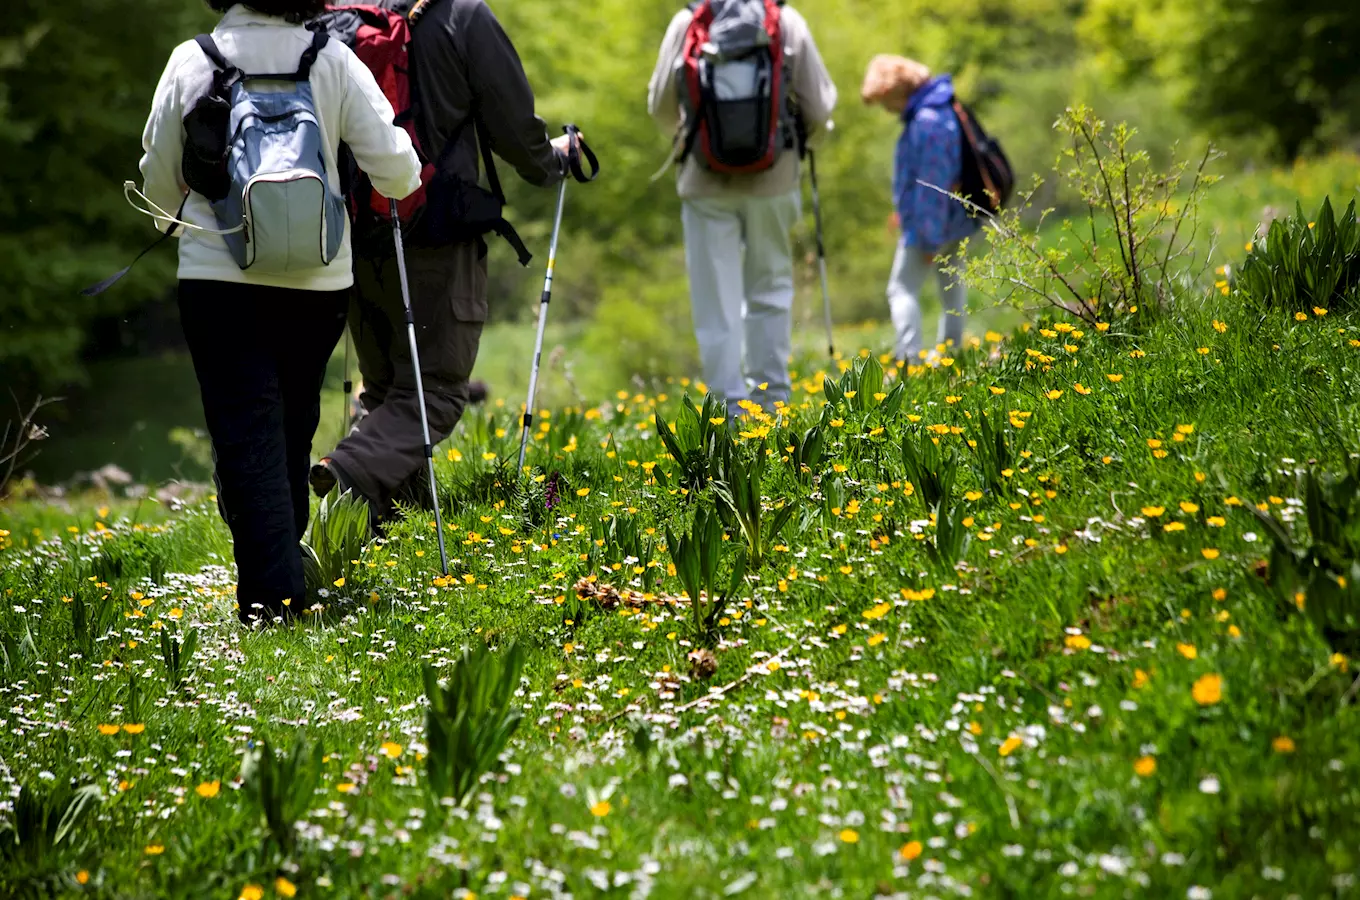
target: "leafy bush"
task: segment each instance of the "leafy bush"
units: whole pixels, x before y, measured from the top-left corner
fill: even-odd
[[[427,716],[427,786],[436,801],[448,799],[461,805],[469,798],[482,775],[499,768],[499,758],[521,722],[522,714],[513,705],[527,651],[515,642],[498,654],[481,645],[474,650],[464,649],[460,658],[453,664],[447,682],[439,682],[437,670],[428,666],[424,669],[425,692],[430,704]]]
[[[826,375],[823,385],[823,392],[830,405],[850,411],[863,413],[880,408],[884,419],[892,418],[900,408],[906,387],[900,381],[892,390],[885,393],[885,373],[877,358],[858,356],[837,380]]]
[[[991,493],[1002,494],[1011,492],[1013,484],[1011,476],[1020,463],[1028,437],[1033,431],[1015,427],[1016,423],[1024,425],[1022,420],[1012,420],[1010,411],[1004,407],[982,413],[972,421],[968,446],[973,450],[980,479]],[[1012,424],[1011,430],[1007,430],[1006,424]]]
[[[728,600],[737,594],[747,570],[746,550],[739,551],[733,564],[725,591],[718,593],[718,575],[722,555],[723,533],[720,517],[705,504],[698,506],[690,532],[676,536],[667,525],[667,546],[679,578],[691,602],[691,638],[697,643],[707,645],[712,644],[717,621]]]
[[[602,567],[618,571],[626,567],[634,567],[643,570],[640,574],[644,590],[650,592],[655,588],[659,573],[658,567],[653,564],[657,542],[644,529],[635,517],[612,515],[593,523],[592,528],[592,542],[586,562],[587,572],[592,573],[598,572]]]
[[[296,844],[298,821],[307,813],[320,781],[323,770],[323,751],[321,745],[299,740],[289,755],[279,754],[268,740],[261,740],[244,758],[240,773],[243,789],[254,802],[264,817],[270,835],[284,853],[291,853]]]
[[[819,424],[811,427],[801,435],[796,429],[781,429],[777,434],[781,447],[786,450],[785,460],[795,478],[804,484],[809,483],[825,455],[826,443],[823,426]]]
[[[160,647],[168,683],[173,690],[183,690],[194,665],[194,658],[199,639],[198,630],[191,628],[185,633],[172,635],[167,628],[160,631]]]
[[[305,582],[309,591],[327,588],[349,575],[355,568],[354,564],[371,535],[370,506],[349,491],[338,495],[334,493],[321,500],[302,542]]]
[[[1271,513],[1255,509],[1256,516],[1269,530],[1274,540],[1268,570],[1270,587],[1287,608],[1302,611],[1333,650],[1350,655],[1360,654],[1360,468],[1352,461],[1343,477],[1325,476],[1310,470],[1302,479],[1309,539],[1306,545],[1297,545],[1287,526]]]
[[[12,886],[25,884],[36,893],[41,884],[52,882],[63,865],[62,857],[68,851],[78,850],[80,829],[83,822],[103,800],[98,787],[89,785],[78,788],[55,784],[44,790],[22,785],[13,803],[13,810],[9,818],[0,822],[0,859],[5,871],[5,879]],[[16,896],[34,896],[20,891]]]
[[[958,456],[954,448],[947,451],[941,450],[940,439],[923,430],[905,435],[902,446],[902,457],[908,481],[912,484],[929,510],[934,510],[950,498],[958,468]]]
[[[78,585],[72,593],[68,606],[71,618],[72,633],[76,647],[87,657],[92,656],[95,643],[111,629],[118,619],[120,603],[114,601],[108,588],[96,585]]]
[[[735,528],[744,541],[746,557],[751,573],[759,572],[778,536],[797,510],[796,498],[788,497],[774,509],[771,516],[763,516],[763,500],[761,483],[767,459],[765,440],[755,441],[755,453],[748,455],[729,442],[724,444],[721,479],[713,483],[719,511],[728,525]]]
[[[1234,278],[1235,286],[1248,298],[1266,308],[1310,315],[1315,308],[1349,310],[1360,307],[1360,225],[1357,221],[1356,203],[1353,199],[1338,220],[1329,197],[1323,203],[1314,221],[1306,218],[1300,203],[1292,216],[1272,222],[1265,237],[1252,243],[1249,255]]]
[[[1085,218],[1064,220],[1055,239],[1044,227],[1053,210],[1033,210],[1041,181],[999,215],[991,218],[992,232],[985,252],[969,257],[967,242],[948,268],[990,297],[1028,309],[1036,307],[1062,310],[1091,324],[1131,316],[1145,316],[1159,311],[1184,287],[1196,281],[1208,258],[1195,243],[1200,207],[1207,189],[1219,179],[1207,170],[1220,156],[1210,144],[1195,163],[1183,158],[1164,171],[1154,165],[1148,152],[1135,146],[1136,129],[1123,122],[1111,128],[1090,109],[1081,105],[1068,108],[1053,126],[1066,146],[1055,167],[1060,189],[1075,194],[1085,208]]]
[[[682,486],[696,492],[709,482],[718,458],[717,449],[719,442],[731,440],[727,427],[728,411],[726,404],[711,394],[705,396],[702,410],[697,409],[687,393],[679,410],[674,431],[659,411],[654,418],[657,431],[669,454],[679,465],[679,478]],[[663,470],[658,467],[656,471],[659,480],[669,480]]]
[[[934,509],[934,535],[923,542],[930,563],[942,577],[947,578],[953,575],[959,561],[963,558],[971,544],[972,536],[970,529],[963,524],[967,514],[966,506],[960,499],[951,497],[946,494]]]

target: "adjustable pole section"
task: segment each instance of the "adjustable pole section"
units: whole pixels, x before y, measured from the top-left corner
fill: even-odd
[[[390,213],[393,223],[396,256],[415,380],[430,486],[442,571],[446,578],[449,573],[449,567],[437,490],[437,484],[433,456],[433,445],[429,428],[414,318],[411,304],[401,227],[397,200],[390,200]]]

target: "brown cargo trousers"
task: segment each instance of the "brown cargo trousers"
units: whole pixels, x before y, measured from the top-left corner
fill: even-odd
[[[356,255],[349,318],[363,383],[360,402],[366,414],[328,457],[381,514],[386,514],[399,487],[425,466],[425,449],[396,258],[393,254],[370,260]],[[486,259],[478,245],[463,245],[433,249],[408,247],[405,253],[431,439],[436,445],[451,434],[466,407],[468,381],[473,369],[488,311]]]

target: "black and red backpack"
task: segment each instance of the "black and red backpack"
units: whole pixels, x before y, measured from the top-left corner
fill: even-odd
[[[476,111],[453,132],[446,145],[433,160],[422,147],[416,126],[419,88],[412,74],[412,31],[436,0],[419,0],[404,13],[395,8],[373,4],[332,5],[308,26],[345,43],[371,72],[396,113],[394,124],[407,131],[423,163],[420,189],[398,204],[398,212],[404,226],[409,226],[416,241],[434,246],[479,241],[492,232],[502,237],[517,251],[521,265],[527,265],[532,256],[503,214],[505,201],[485,130]],[[341,166],[346,170],[345,189],[357,238],[362,242],[367,235],[387,235],[390,224],[389,201],[377,193],[346,150]],[[490,191],[445,171],[447,161],[467,126],[475,130]]]
[[[784,151],[797,146],[795,119],[789,98],[781,19],[783,0],[702,0],[691,5],[692,19],[685,36],[679,66],[680,92],[687,128],[678,161],[682,162],[692,154],[708,170],[727,174],[750,174],[772,169]]]
[[[1014,192],[1015,178],[1011,165],[999,141],[987,133],[969,107],[955,99],[953,105],[962,133],[961,149],[960,194],[990,216],[996,216],[1009,202]]]

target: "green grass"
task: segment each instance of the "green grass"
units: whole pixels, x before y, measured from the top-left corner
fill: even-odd
[[[559,410],[529,461],[547,479],[521,486],[494,467],[515,451],[513,403],[469,419],[440,454],[453,578],[441,579],[428,517],[412,517],[370,546],[312,623],[252,635],[234,624],[229,542],[209,503],[150,526],[10,508],[2,520],[0,634],[33,639],[0,673],[0,791],[93,783],[103,798],[65,840],[0,872],[0,895],[54,895],[120,898],[299,895],[304,897],[877,896],[1140,896],[1333,896],[1360,869],[1360,752],[1349,665],[1257,573],[1270,539],[1249,508],[1260,503],[1302,532],[1297,470],[1341,471],[1345,452],[1318,422],[1356,434],[1360,327],[1338,315],[1297,323],[1219,298],[1187,301],[1144,334],[1058,331],[1050,322],[959,353],[952,366],[904,378],[895,415],[859,393],[823,412],[822,372],[806,357],[789,422],[800,433],[822,420],[828,452],[801,474],[788,467],[782,429],[739,440],[738,460],[771,447],[760,493],[796,507],[763,568],[750,573],[717,622],[714,677],[702,682],[686,657],[701,642],[660,543],[668,525],[679,534],[714,488],[685,492],[652,422],[656,410],[675,423],[682,384],[612,393],[574,414]],[[523,715],[499,766],[455,809],[429,800],[423,667],[444,671],[469,645],[505,649],[514,640],[526,656],[513,708]],[[931,564],[937,533],[917,491],[907,491],[901,444],[935,437],[961,458],[954,495],[967,539],[958,568]],[[306,775],[291,777],[305,813],[291,838],[272,837],[241,764],[266,742],[281,755],[320,745],[315,794]],[[1024,434],[1027,456],[984,467],[964,442],[985,411],[1009,421],[1011,410],[1031,413],[1004,427],[1003,454]],[[161,659],[161,636],[195,629],[199,644],[179,689]],[[651,572],[605,537],[608,517],[629,521],[654,542]],[[655,578],[653,596],[619,604],[579,598],[575,584],[587,576],[620,589]],[[72,615],[112,603],[107,634],[77,629]],[[719,556],[725,577],[742,536],[735,530]]]

